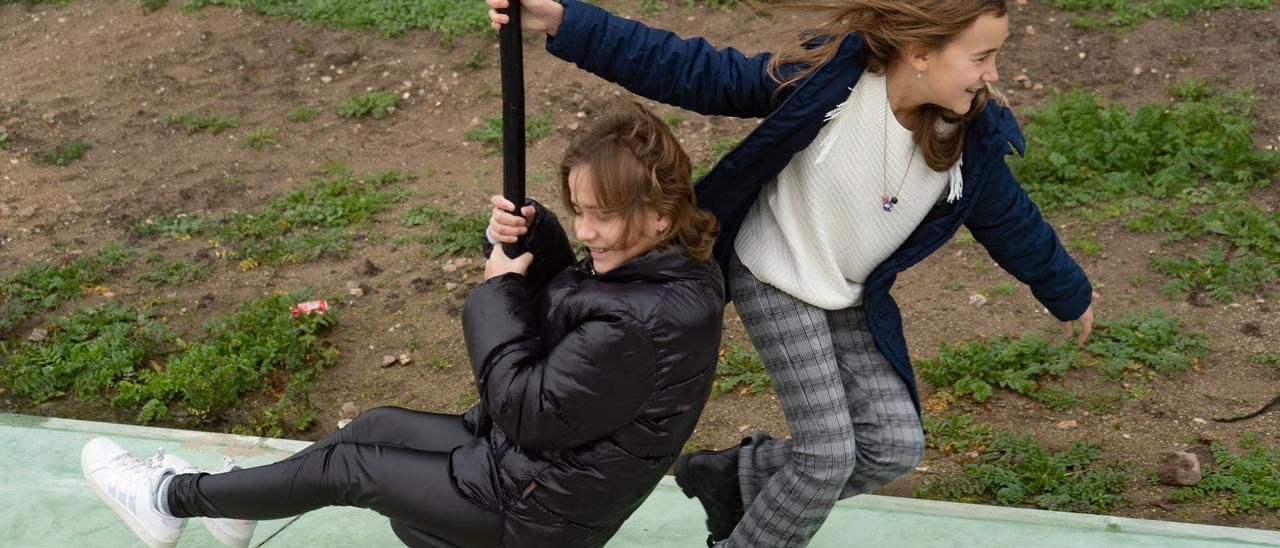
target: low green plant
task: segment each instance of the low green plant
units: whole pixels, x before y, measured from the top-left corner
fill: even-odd
[[[326,367],[336,362],[337,350],[324,342],[321,337],[336,321],[333,313],[291,316],[289,306],[312,297],[305,293],[275,295],[242,303],[231,315],[207,325],[203,336],[170,355],[162,368],[145,368],[118,383],[111,403],[117,407],[138,410],[138,422],[145,423],[165,419],[171,406],[178,405],[200,421],[211,421],[232,410],[244,394],[265,389],[278,399],[272,409],[275,426],[283,425],[289,416],[295,429],[306,429],[314,412],[310,407],[307,394],[311,381]]]
[[[239,118],[235,116],[219,116],[206,113],[194,112],[183,112],[166,115],[161,120],[162,125],[169,127],[177,126],[182,128],[190,135],[204,131],[216,135],[225,130],[238,127],[240,122]]]
[[[992,427],[988,424],[976,423],[971,415],[965,414],[942,417],[932,414],[923,414],[922,419],[927,447],[935,449],[945,454],[959,454],[984,451],[991,437]]]
[[[307,23],[321,23],[334,28],[376,29],[390,36],[397,36],[413,29],[422,29],[439,34],[441,43],[450,43],[456,36],[488,29],[487,9],[483,3],[461,2],[454,0],[370,0],[358,2],[335,2],[327,0],[187,0],[185,9],[192,10],[214,5],[248,9],[271,16]]]
[[[710,151],[711,160],[695,166],[692,173],[692,178],[696,180],[707,174],[714,166],[721,159],[739,143],[740,139],[727,137],[720,137],[713,145]]]
[[[50,148],[39,150],[33,153],[34,160],[41,164],[65,167],[78,160],[82,159],[85,153],[93,147],[87,143],[77,139],[64,141]]]
[[[661,0],[637,0],[637,10],[642,17],[650,17],[666,11],[668,7],[666,3]]]
[[[992,286],[988,291],[993,296],[1006,296],[1014,294],[1016,292],[1017,286],[1010,282],[1001,282]]]
[[[426,246],[423,253],[432,258],[444,255],[479,255],[482,251],[482,236],[489,220],[487,214],[458,214],[430,206],[420,206],[406,211],[402,217],[402,223],[406,226],[429,226],[431,230],[414,238]]]
[[[1280,355],[1269,353],[1261,353],[1253,356],[1252,360],[1254,364],[1269,365],[1280,371]]]
[[[132,259],[134,252],[119,245],[107,245],[95,255],[77,257],[61,265],[34,265],[23,267],[12,273],[0,278],[0,334],[10,330],[18,323],[43,310],[52,310],[65,301],[81,294],[88,288],[99,283],[109,274],[117,271]]]
[[[120,381],[136,377],[149,361],[161,354],[174,336],[163,324],[153,319],[150,313],[135,311],[113,301],[99,306],[77,310],[71,315],[54,323],[46,340],[38,342],[24,341],[6,353],[6,360],[0,364],[0,378],[17,394],[37,403],[65,395],[73,395],[85,401],[102,401]]]
[[[403,200],[403,192],[389,188],[414,176],[403,172],[390,171],[367,176],[357,176],[345,165],[339,163],[323,167],[303,188],[295,189],[271,199],[258,211],[232,213],[218,220],[182,213],[169,217],[154,218],[133,226],[134,232],[143,235],[165,234],[182,238],[200,236],[208,238],[219,246],[226,245],[231,248],[226,258],[240,261],[243,269],[253,268],[260,264],[297,263],[314,260],[326,253],[342,255],[348,250],[350,236],[349,227],[366,224],[372,216],[384,210],[389,204]]]
[[[740,346],[735,344],[722,349],[720,359],[717,365],[716,378],[713,384],[713,389],[718,393],[724,393],[739,389],[743,395],[754,395],[770,387],[771,381],[765,369],[761,358],[754,348]]]
[[[299,123],[309,122],[315,119],[320,113],[320,109],[310,105],[300,105],[291,109],[286,115],[286,120],[290,122]]]
[[[1237,250],[1229,260],[1226,252],[1218,242],[1210,242],[1202,258],[1191,256],[1180,258],[1153,255],[1148,257],[1148,269],[1173,278],[1160,287],[1160,292],[1171,298],[1181,298],[1191,291],[1201,291],[1222,303],[1231,303],[1235,293],[1256,293],[1262,285],[1275,280],[1280,273],[1279,265],[1262,257]]]
[[[336,107],[336,111],[339,116],[346,118],[352,118],[368,116],[378,119],[384,118],[397,103],[397,97],[394,92],[382,90],[384,91],[371,91],[353,96]]]
[[[1267,448],[1261,442],[1261,437],[1253,432],[1242,435],[1238,445],[1244,454],[1237,454],[1218,442],[1214,442],[1209,446],[1215,462],[1205,468],[1201,481],[1195,486],[1176,488],[1168,497],[1175,502],[1198,502],[1213,499],[1230,514],[1247,514],[1266,509],[1280,513],[1280,447]]]
[[[1103,105],[1097,94],[1076,90],[1053,97],[1046,106],[1028,112],[1025,128],[1029,154],[1024,158],[1010,157],[1010,165],[1037,203],[1046,209],[1096,206],[1136,197],[1166,199],[1209,189],[1218,195],[1266,185],[1280,169],[1280,155],[1254,148],[1250,132],[1255,122],[1250,116],[1250,98],[1237,94],[1216,92],[1206,95],[1197,88],[1185,86],[1173,91],[1187,93],[1172,104],[1143,105],[1132,112],[1117,103]]]
[[[130,226],[131,231],[137,236],[166,236],[176,239],[187,239],[195,235],[206,233],[215,227],[215,222],[196,214],[190,214],[180,211],[172,215],[150,218],[135,223]]]
[[[1076,18],[1086,20],[1079,23],[1073,19],[1072,24],[1078,28],[1093,30],[1106,26],[1117,28],[1131,28],[1145,19],[1162,18],[1181,20],[1201,12],[1227,8],[1236,8],[1256,10],[1269,9],[1275,0],[1070,0],[1051,0],[1050,5],[1057,9],[1072,11],[1088,11],[1089,15]]]
[[[1153,371],[1160,374],[1169,374],[1191,368],[1209,352],[1208,337],[1205,333],[1185,329],[1181,320],[1157,310],[1146,312],[1128,312],[1117,320],[1101,317],[1095,321],[1094,329],[1085,348],[1098,362],[1099,369],[1110,377],[1118,377],[1127,371]]]
[[[1073,343],[1050,344],[1038,333],[1031,332],[1021,337],[1002,336],[988,340],[973,340],[952,345],[944,342],[940,345],[938,358],[918,360],[915,365],[923,380],[935,387],[950,387],[957,396],[968,395],[976,402],[985,402],[997,388],[1005,388],[1027,396],[1041,390],[1038,380],[1044,376],[1062,376],[1071,367],[1078,364]]]
[[[244,137],[244,145],[256,152],[260,152],[270,146],[277,144],[275,137],[276,128],[272,127],[260,127],[247,132]]]
[[[11,137],[9,133],[5,132],[0,132],[0,150],[8,150],[11,142]]]
[[[138,3],[144,14],[148,14],[158,10],[168,5],[169,0],[138,0]]]
[[[1099,446],[1085,441],[1077,441],[1066,451],[1053,452],[1037,444],[1031,434],[1018,435],[996,430],[986,439],[972,433],[973,426],[968,426],[970,433],[964,442],[983,448],[975,461],[964,465],[963,472],[957,477],[946,477],[930,482],[915,492],[916,497],[932,499],[1011,506],[1033,505],[1048,510],[1105,514],[1129,503],[1124,491],[1131,478],[1131,465],[1122,462],[1104,459]]]
[[[157,283],[177,286],[207,278],[209,274],[208,270],[202,266],[193,262],[181,260],[167,263],[154,270],[148,271],[139,275],[140,279]]]
[[[1107,415],[1112,413],[1118,409],[1124,403],[1127,398],[1127,394],[1123,391],[1112,388],[1098,390],[1092,391],[1085,395],[1083,403],[1085,409],[1096,415]]]
[[[663,123],[670,128],[675,129],[680,127],[684,123],[685,119],[681,113],[677,111],[670,111],[662,115]]]
[[[497,150],[502,150],[503,121],[502,115],[482,116],[483,126],[470,128],[464,132],[464,139],[472,141],[477,141],[493,147]],[[527,143],[531,144],[549,135],[553,113],[545,112],[537,116],[525,119],[525,138]]]
[[[462,61],[453,64],[452,68],[456,71],[469,70],[477,70],[484,67],[487,61],[487,58],[483,50],[475,50],[472,54]]]

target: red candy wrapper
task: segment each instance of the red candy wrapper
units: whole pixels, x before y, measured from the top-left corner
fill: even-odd
[[[292,317],[297,317],[302,315],[306,315],[314,312],[319,314],[323,314],[327,313],[328,309],[327,301],[323,300],[314,300],[296,304],[290,309]]]

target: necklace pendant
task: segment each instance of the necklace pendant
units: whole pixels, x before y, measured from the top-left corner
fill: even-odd
[[[883,210],[886,212],[891,212],[894,206],[893,202],[885,201],[882,204]]]

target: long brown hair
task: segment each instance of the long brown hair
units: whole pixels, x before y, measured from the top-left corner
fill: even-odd
[[[593,192],[603,212],[622,216],[626,221],[622,239],[629,245],[635,241],[635,226],[645,211],[654,211],[669,218],[670,224],[659,236],[656,248],[675,243],[682,246],[687,256],[696,261],[709,259],[719,225],[712,214],[697,207],[691,179],[691,162],[672,132],[658,117],[633,100],[615,100],[603,107],[604,116],[570,146],[560,165],[560,186],[562,200],[567,210],[573,210],[568,175],[573,168],[588,168]]]
[[[780,84],[779,90],[794,85],[831,59],[846,34],[861,34],[863,59],[868,71],[885,74],[889,61],[912,44],[935,51],[944,47],[982,15],[1001,17],[1007,14],[1007,0],[804,0],[774,5],[775,9],[816,14],[828,23],[805,32],[779,50],[769,61],[768,70],[771,77]],[[1003,103],[1003,98],[989,86],[977,94],[974,105],[967,114],[958,115],[945,108],[930,104],[920,107],[913,136],[929,167],[937,171],[945,170],[959,160],[968,123],[981,113],[992,94]],[[957,124],[956,131],[938,132],[939,121]]]

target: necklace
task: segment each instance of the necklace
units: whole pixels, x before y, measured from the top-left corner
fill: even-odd
[[[881,197],[883,211],[890,213],[899,201],[898,197],[903,187],[907,175],[914,159],[916,145],[913,138],[912,148],[907,166],[895,191],[890,195],[889,188],[889,177],[887,171],[887,150],[889,146],[887,125],[888,127],[889,106],[887,90],[887,78],[886,81],[886,95],[883,112],[882,180],[883,193]]]

